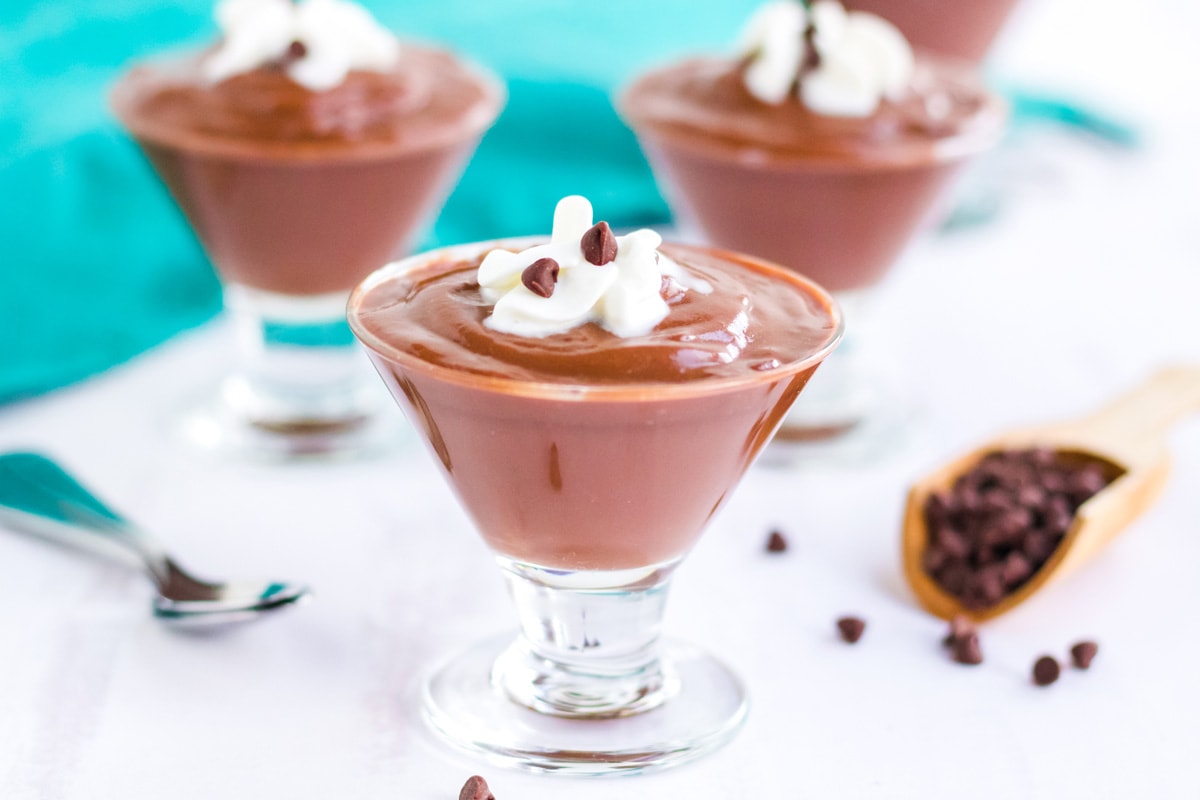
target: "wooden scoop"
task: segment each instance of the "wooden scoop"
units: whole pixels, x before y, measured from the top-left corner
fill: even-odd
[[[903,559],[905,575],[920,604],[934,615],[948,619],[963,613],[977,622],[996,617],[1019,605],[1052,580],[1066,574],[1092,556],[1151,505],[1166,484],[1170,465],[1165,439],[1167,431],[1183,417],[1200,409],[1200,366],[1166,368],[1135,389],[1091,415],[1076,420],[1010,431],[954,460],[915,483],[909,493],[903,528]],[[1044,565],[1024,584],[993,606],[981,609],[964,609],[959,599],[943,590],[923,569],[922,557],[929,541],[924,509],[929,494],[949,489],[957,477],[972,469],[988,452],[1047,446],[1070,458],[1102,465],[1112,482],[1080,506],[1062,541]]]

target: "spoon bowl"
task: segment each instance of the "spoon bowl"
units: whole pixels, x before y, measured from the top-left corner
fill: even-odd
[[[1165,486],[1171,468],[1166,443],[1166,433],[1181,418],[1200,409],[1200,367],[1165,368],[1137,388],[1090,415],[1068,421],[1009,431],[954,459],[915,482],[909,491],[902,532],[903,572],[921,607],[947,620],[961,613],[978,622],[998,617],[1029,599],[1042,587],[1084,563],[1151,506]],[[929,545],[929,532],[925,516],[925,504],[932,493],[948,491],[958,477],[966,473],[991,452],[1048,447],[1066,460],[1100,465],[1110,483],[1078,508],[1069,528],[1049,559],[1022,585],[995,604],[984,608],[965,608],[960,599],[944,590],[924,569],[922,559]]]
[[[115,558],[145,571],[158,589],[153,605],[154,617],[176,628],[216,627],[256,619],[272,611],[296,605],[310,596],[305,586],[275,582],[253,583],[225,583],[204,581],[190,575],[146,533],[112,511],[56,463],[37,453],[0,453],[0,526],[46,538],[66,545]]]

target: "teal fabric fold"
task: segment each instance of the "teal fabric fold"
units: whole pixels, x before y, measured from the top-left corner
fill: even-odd
[[[219,286],[205,256],[153,172],[106,110],[106,88],[130,62],[164,50],[196,46],[215,37],[211,0],[10,0],[0,4],[0,403],[30,397],[98,373],[211,318],[220,308]],[[385,25],[407,37],[442,43],[494,70],[508,83],[509,105],[481,146],[422,246],[546,231],[555,200],[567,193],[590,196],[599,214],[617,226],[662,223],[669,215],[634,139],[613,110],[610,94],[638,70],[686,51],[712,51],[728,47],[756,0],[735,0],[699,10],[686,0],[581,4],[563,0],[513,0],[504,4],[474,0],[363,0]]]

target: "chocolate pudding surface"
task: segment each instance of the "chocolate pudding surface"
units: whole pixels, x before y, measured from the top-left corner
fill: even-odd
[[[831,344],[838,323],[823,292],[795,279],[781,279],[777,267],[755,268],[718,251],[679,245],[663,245],[660,252],[684,265],[691,275],[712,285],[711,294],[683,288],[664,277],[662,294],[671,309],[667,317],[647,335],[622,338],[591,322],[555,336],[533,337],[498,332],[483,326],[491,307],[482,297],[474,276],[483,254],[456,262],[436,262],[421,269],[380,282],[354,300],[352,316],[371,347],[386,355],[406,356],[455,373],[521,382],[576,385],[586,387],[681,383],[715,378],[738,379],[758,375],[812,358]]]
[[[377,274],[351,295],[349,320],[394,397],[424,436],[463,505],[493,551],[520,562],[563,570],[623,570],[673,562],[693,545],[767,441],[841,332],[840,316],[826,293],[803,279],[757,260],[701,248],[664,244],[659,251],[714,287],[708,296],[691,289],[681,298],[664,282],[670,313],[648,334],[623,339],[590,322],[562,334],[536,338],[497,333],[482,325],[489,309],[479,301],[474,272],[482,254],[460,250],[422,262],[412,271]]]
[[[957,158],[990,147],[1001,133],[1005,116],[1003,104],[980,85],[969,70],[952,62],[925,57],[919,59],[909,92],[898,101],[884,99],[874,114],[864,118],[826,116],[810,110],[795,95],[775,106],[756,99],[744,85],[742,60],[700,56],[648,72],[625,91],[618,102],[622,112],[642,137],[649,135],[711,156],[736,160],[744,166],[759,164],[765,169],[777,169],[792,164],[810,166],[824,164],[844,169],[859,166],[870,170],[928,164]]]
[[[478,136],[493,122],[503,94],[492,80],[449,53],[405,42],[395,68],[387,72],[351,71],[340,85],[326,91],[314,92],[291,80],[283,70],[269,65],[210,84],[201,74],[201,65],[209,50],[135,66],[115,85],[111,97],[114,112],[139,140],[198,153],[259,159],[355,159],[426,150]]]

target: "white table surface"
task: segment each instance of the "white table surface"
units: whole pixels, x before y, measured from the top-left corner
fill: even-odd
[[[677,576],[666,630],[718,653],[742,675],[753,698],[749,721],[731,745],[704,760],[656,774],[604,782],[531,775],[489,767],[432,743],[413,713],[414,678],[432,659],[515,625],[499,574],[424,451],[413,440],[387,457],[360,463],[267,467],[199,457],[165,435],[174,414],[216,380],[232,346],[228,327],[216,322],[90,382],[0,411],[0,449],[36,448],[58,457],[116,507],[155,531],[197,572],[219,576],[281,576],[310,582],[318,598],[303,609],[221,637],[180,637],[149,618],[149,585],[139,575],[20,536],[0,533],[0,799],[145,798],[452,798],[473,771],[487,776],[499,800],[626,798],[888,797],[1200,797],[1200,689],[1195,621],[1200,602],[1200,418],[1179,425],[1172,437],[1175,473],[1157,505],[1087,567],[981,632],[986,664],[971,669],[950,663],[938,645],[945,626],[916,608],[898,570],[899,516],[908,480],[998,429],[1087,411],[1169,362],[1200,362],[1200,252],[1195,85],[1195,10],[1184,0],[1130,3],[1042,0],[1025,9],[1002,49],[999,72],[1099,101],[1138,120],[1148,142],[1139,153],[1120,153],[1056,132],[1032,135],[1000,158],[1008,202],[992,225],[918,242],[885,286],[880,317],[906,369],[920,415],[909,447],[856,467],[755,468]],[[1043,652],[1060,656],[1082,637],[1095,637],[1102,649],[1090,672],[1069,671],[1051,688],[1031,687],[1029,666]],[[853,648],[835,638],[833,619],[851,611],[868,619],[867,635]],[[768,529],[786,530],[793,548],[773,558],[761,551]]]

